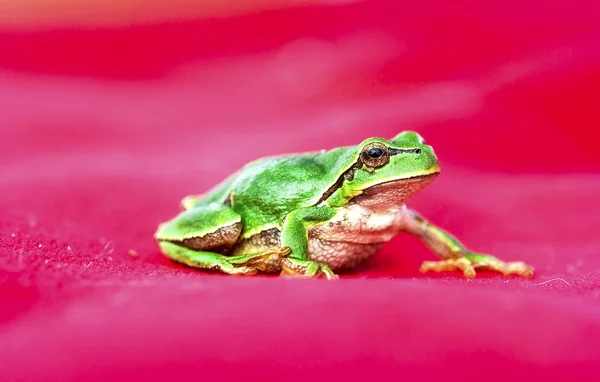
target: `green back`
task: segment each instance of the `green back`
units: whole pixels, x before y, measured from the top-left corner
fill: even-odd
[[[242,216],[245,231],[261,228],[266,225],[280,225],[287,214],[296,209],[313,205],[317,203],[325,191],[337,181],[337,169],[344,169],[352,165],[356,152],[356,147],[344,147],[325,152],[266,158],[247,165],[230,185],[231,199],[231,204],[234,210]]]
[[[406,131],[389,140],[375,137],[364,140],[360,145],[343,147],[325,151],[263,158],[250,163],[209,191],[197,205],[202,205],[214,202],[230,204],[234,211],[241,215],[244,226],[244,231],[253,233],[268,227],[280,226],[287,214],[297,209],[315,205],[327,198],[327,205],[339,207],[366,188],[385,181],[414,176],[438,170],[438,163],[432,148],[424,143],[423,139],[416,132]],[[394,150],[419,148],[418,152],[405,153],[401,152],[390,156],[388,163],[376,169],[365,166],[360,157],[362,148],[369,149],[374,144],[381,144]]]

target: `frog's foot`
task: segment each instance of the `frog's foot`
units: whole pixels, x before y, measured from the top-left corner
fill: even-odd
[[[290,247],[284,246],[279,247],[275,247],[263,252],[251,254],[227,257],[228,262],[236,266],[240,265],[252,268],[258,271],[269,273],[280,271],[282,258],[286,257],[291,251]]]
[[[476,275],[476,269],[485,269],[495,271],[501,273],[506,276],[512,274],[527,278],[533,277],[534,273],[534,268],[523,262],[504,262],[492,256],[469,252],[463,257],[452,259],[447,259],[439,261],[425,261],[420,268],[421,273],[431,271],[437,272],[452,271],[462,271],[465,277],[473,279]]]
[[[281,260],[281,267],[282,269],[281,276],[286,277],[302,277],[313,278],[324,277],[330,280],[338,279],[339,277],[326,265],[310,260],[301,260],[293,258],[285,258]]]
[[[192,267],[208,270],[219,271],[226,274],[233,275],[254,275],[260,271],[273,271],[279,269],[280,258],[289,254],[290,249],[286,247],[279,247],[272,250],[258,253],[238,256],[227,256],[211,252],[193,250],[167,241],[163,241],[159,243],[162,250],[167,256],[176,261]],[[271,268],[273,264],[277,267]]]

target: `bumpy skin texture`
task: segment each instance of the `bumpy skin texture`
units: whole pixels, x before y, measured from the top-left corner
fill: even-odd
[[[326,151],[266,158],[252,162],[204,195],[184,198],[182,205],[186,210],[168,222],[161,224],[155,236],[163,253],[175,260],[188,265],[233,274],[255,274],[259,271],[280,272],[284,275],[324,276],[330,279],[338,278],[334,271],[352,268],[370,256],[400,231],[409,232],[419,237],[443,261],[423,263],[422,271],[461,270],[466,277],[475,277],[475,268],[487,268],[506,274],[516,273],[528,277],[533,276],[533,269],[524,263],[505,263],[491,256],[471,252],[449,233],[427,222],[415,212],[408,210],[404,204],[433,180],[439,172],[439,163],[432,149],[418,133],[405,131],[388,141],[381,138],[368,138],[356,147],[344,147]]]
[[[370,224],[370,215],[393,218],[383,227],[396,233],[402,228],[393,216],[399,215],[397,209],[423,187],[409,187],[411,179],[419,179],[424,175],[435,175],[439,170],[438,161],[431,147],[425,144],[423,138],[415,132],[405,131],[388,141],[381,138],[369,138],[357,146],[344,147],[326,151],[266,158],[252,162],[203,196],[186,198],[181,202],[186,210],[170,221],[161,225],[155,235],[163,252],[175,260],[193,266],[230,273],[255,274],[258,267],[236,263],[240,257],[256,263],[261,258],[270,264],[261,268],[290,274],[301,273],[310,277],[321,273],[330,278],[335,278],[332,268],[336,270],[352,267],[373,253],[391,237],[376,234],[367,242],[352,240],[350,236],[361,233],[363,224]],[[349,214],[346,208],[352,200],[360,200],[384,210],[377,215],[375,210],[368,208]],[[391,184],[394,188],[381,195],[367,192],[382,184]],[[290,255],[279,267],[272,267],[273,254]],[[234,255],[233,263],[241,265],[241,269],[233,269],[230,265],[232,259],[222,255]],[[338,237],[329,235],[328,231],[337,231]],[[340,214],[334,225],[330,220]],[[429,181],[415,183],[424,185]]]

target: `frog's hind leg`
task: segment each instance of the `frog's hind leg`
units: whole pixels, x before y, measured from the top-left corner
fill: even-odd
[[[195,250],[178,245],[167,241],[159,242],[160,248],[169,258],[192,267],[208,270],[218,271],[232,275],[253,275],[260,271],[263,272],[271,272],[280,268],[280,258],[286,256],[290,251],[288,247],[278,247],[268,251],[252,254],[236,256],[227,256],[212,252]]]
[[[209,270],[216,270],[229,274],[243,274],[252,275],[259,271],[272,272],[280,269],[279,258],[289,255],[290,249],[286,247],[276,247],[266,251],[235,256],[227,256],[239,238],[242,228],[241,216],[228,206],[217,203],[212,203],[207,205],[200,206],[182,212],[170,221],[160,225],[155,235],[162,252],[171,259],[189,266]]]

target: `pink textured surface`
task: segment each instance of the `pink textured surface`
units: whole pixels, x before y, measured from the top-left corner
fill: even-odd
[[[476,6],[429,1],[403,8],[384,2],[280,10],[229,19],[93,30],[27,31],[5,29],[0,36],[0,381],[155,380],[182,376],[281,379],[396,377],[409,380],[465,378],[555,380],[597,380],[600,363],[600,235],[600,175],[598,90],[600,86],[600,31],[593,2],[555,2],[542,9],[525,2],[505,1]],[[532,281],[487,274],[469,281],[457,274],[421,275],[416,269],[433,255],[414,238],[400,235],[355,273],[346,275],[338,282],[285,280],[269,277],[238,278],[207,275],[172,263],[160,255],[151,237],[157,224],[176,213],[181,196],[201,192],[247,161],[263,155],[353,144],[372,135],[388,137],[405,128],[416,129],[435,147],[442,164],[442,175],[410,205],[458,236],[472,248],[491,252],[508,260],[525,260],[537,268]]]

